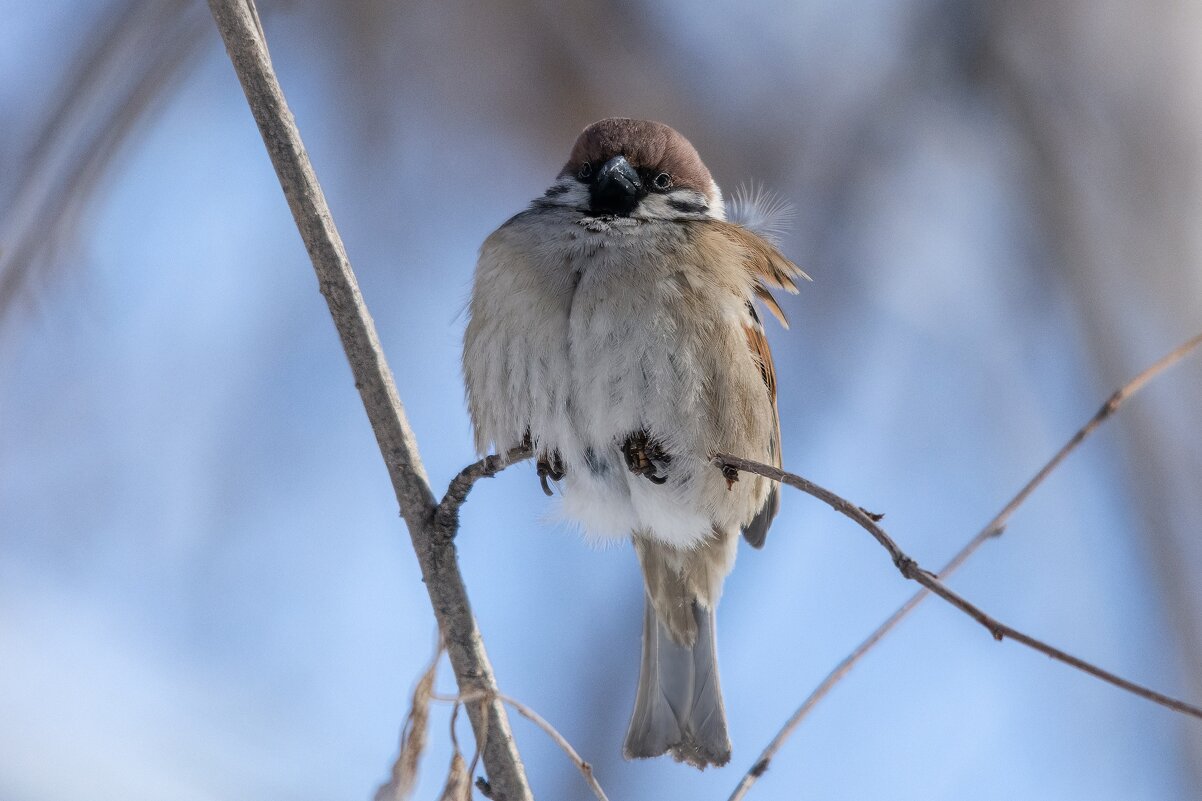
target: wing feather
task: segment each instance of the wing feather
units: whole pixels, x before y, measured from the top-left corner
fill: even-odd
[[[758,366],[770,399],[772,411],[772,428],[769,451],[773,465],[779,468],[782,464],[781,455],[781,435],[777,396],[777,383],[770,349],[762,327],[754,317],[754,310],[749,301],[748,306],[752,313],[752,319],[744,327],[750,351]],[[771,488],[765,504],[750,523],[743,530],[744,537],[752,547],[761,548],[765,542],[769,526],[779,510],[779,487],[774,484]]]
[[[795,264],[784,256],[776,247],[758,235],[743,226],[723,221],[714,221],[718,226],[718,230],[745,252],[745,265],[762,285],[783,289],[793,295],[799,291],[795,279],[811,280],[809,276]]]
[[[744,267],[753,279],[752,297],[746,299],[748,315],[744,328],[750,354],[755,359],[765,385],[772,410],[772,427],[769,451],[772,464],[781,467],[781,439],[776,377],[768,342],[753,303],[758,299],[787,330],[788,326],[785,314],[768,288],[778,288],[794,294],[798,292],[797,279],[810,280],[808,276],[773,245],[752,231],[735,223],[713,220],[706,223],[735,247],[740,255]],[[743,531],[744,538],[756,549],[764,545],[769,526],[779,510],[779,487],[773,485],[764,505]]]

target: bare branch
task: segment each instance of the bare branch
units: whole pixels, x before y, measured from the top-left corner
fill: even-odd
[[[824,502],[868,531],[889,553],[902,576],[918,583],[974,619],[983,626],[998,640],[1010,638],[1135,694],[1171,709],[1202,719],[1202,709],[1121,678],[1001,623],[943,584],[935,574],[923,568],[900,548],[868,512],[834,493],[799,476],[768,465],[719,453],[712,459],[716,466],[754,473],[798,489]]]
[[[467,779],[469,788],[468,797],[470,801],[470,788],[472,784],[471,778],[475,773],[480,757],[482,751],[487,742],[477,742],[473,754],[472,759],[467,769]],[[487,702],[481,701],[481,715],[487,715],[490,707]],[[487,727],[484,732],[487,739]]]
[[[456,731],[456,724],[461,704],[454,704],[449,721],[449,731],[453,752],[446,782],[438,801],[471,801],[471,776],[474,771],[479,754],[479,748],[477,748],[470,766],[465,761],[462,754]]]
[[[728,801],[741,801],[753,785],[767,770],[776,754],[800,723],[840,680],[848,674],[858,661],[882,639],[923,599],[929,595],[929,590],[921,589],[916,593],[831,671],[788,720],[741,779]]]
[[[1010,517],[1066,458],[1129,399],[1156,377],[1202,345],[1202,332],[1183,343],[1148,367],[1111,395],[1102,406],[1036,474],[936,575],[945,579],[958,569],[988,540],[1002,534]],[[775,755],[808,714],[853,667],[921,603],[932,592],[925,587],[914,594],[833,669],[795,711],[745,774],[727,801],[740,801],[759,777],[766,771]]]
[[[496,683],[460,574],[452,537],[434,535],[435,501],[394,381],[335,224],[270,61],[268,50],[253,0],[210,0],[209,4],[313,264],[378,443],[408,529],[461,692],[496,693]],[[490,695],[486,714],[473,706],[468,709],[478,742],[487,742],[483,757],[492,784],[507,801],[529,801],[532,797],[503,705]]]
[[[458,512],[476,482],[482,478],[491,478],[509,466],[530,458],[533,453],[532,447],[520,446],[510,449],[505,455],[491,454],[463,469],[451,482],[446,493],[434,513],[435,533],[452,537],[458,527]]]
[[[561,734],[547,721],[531,708],[511,697],[500,693],[495,693],[490,696],[508,705],[541,729],[561,748],[582,774],[596,798],[600,801],[609,801],[595,776],[591,764],[584,760],[565,737]],[[453,696],[432,695],[432,700],[447,703],[462,703],[467,706],[473,701],[489,699],[490,695],[486,693],[473,693],[469,695]]]

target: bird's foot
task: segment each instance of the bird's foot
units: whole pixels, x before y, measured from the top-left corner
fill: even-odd
[[[655,462],[670,463],[671,457],[664,452],[659,442],[651,439],[647,431],[641,430],[630,435],[622,445],[622,451],[628,468],[632,473],[643,476],[657,485],[662,485],[667,481],[667,477],[658,474]]]
[[[545,453],[539,456],[536,469],[542,489],[547,496],[552,496],[553,493],[547,480],[558,481],[564,477],[564,468],[559,451],[553,453],[549,455]]]

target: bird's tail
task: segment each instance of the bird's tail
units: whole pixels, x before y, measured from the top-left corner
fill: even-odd
[[[646,596],[645,605],[640,676],[634,710],[624,744],[624,754],[628,759],[655,757],[668,752],[675,758],[701,768],[711,765],[720,766],[730,761],[731,749],[718,675],[714,610],[703,606],[696,600],[690,601],[696,635],[691,644],[683,644],[675,640],[657,614],[651,596]]]

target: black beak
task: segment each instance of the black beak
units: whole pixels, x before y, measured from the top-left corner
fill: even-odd
[[[637,171],[631,166],[624,156],[619,155],[610,159],[600,168],[590,189],[591,207],[594,212],[606,214],[627,215],[634,209],[643,194],[643,187]]]

